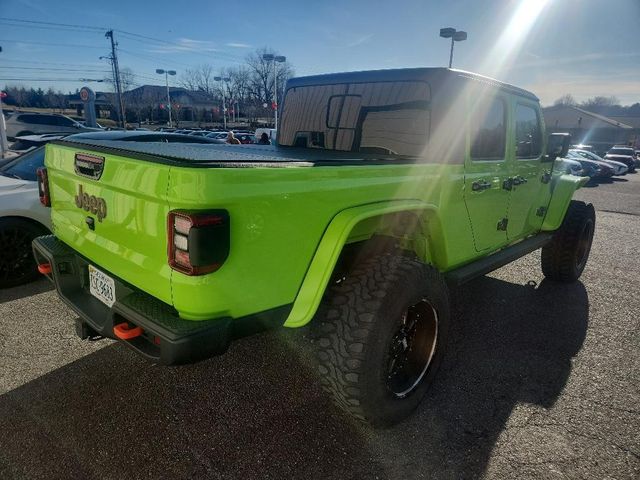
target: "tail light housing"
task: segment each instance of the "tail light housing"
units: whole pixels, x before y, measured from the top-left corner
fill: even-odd
[[[230,233],[229,216],[227,210],[214,210],[201,212],[170,211],[168,217],[168,262],[172,269],[191,276],[204,275],[218,270],[222,265],[229,255],[230,243]]]
[[[43,167],[39,167],[36,172],[38,183],[39,198],[42,205],[46,207],[51,207],[47,169]]]

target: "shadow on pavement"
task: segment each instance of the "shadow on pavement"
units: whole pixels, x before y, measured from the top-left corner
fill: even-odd
[[[428,397],[413,417],[390,430],[373,431],[350,422],[332,407],[309,368],[296,357],[299,335],[290,332],[261,335],[237,342],[225,356],[190,366],[168,368],[151,365],[121,345],[112,345],[52,372],[0,397],[0,477],[5,478],[296,478],[472,478],[483,474],[493,447],[514,407],[521,401],[550,407],[560,394],[571,372],[571,359],[582,345],[588,323],[588,298],[583,284],[566,285],[543,283],[538,287],[516,285],[486,276],[455,292],[451,341],[441,373]]]
[[[485,470],[493,448],[514,408],[521,402],[551,407],[562,392],[571,371],[571,358],[579,352],[586,335],[589,307],[587,293],[582,283],[567,285],[544,281],[538,286],[513,284],[489,277],[483,277],[453,292],[453,324],[447,356],[436,382],[416,415],[391,431],[393,443],[402,454],[401,461],[412,463],[425,478],[478,478]],[[394,476],[409,475],[411,470],[402,464]],[[380,436],[380,448],[390,441]]]
[[[4,289],[0,289],[0,304],[11,301],[16,300],[38,294],[53,290],[54,288],[53,284],[48,279],[42,278],[34,282],[24,285],[16,287]]]

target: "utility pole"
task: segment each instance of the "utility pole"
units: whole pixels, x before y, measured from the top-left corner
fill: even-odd
[[[106,31],[105,37],[110,39],[111,45],[111,60],[113,68],[117,97],[117,106],[122,127],[126,129],[126,122],[124,105],[123,101],[122,94],[120,79],[120,75],[116,51],[116,43],[114,39],[113,30]]]

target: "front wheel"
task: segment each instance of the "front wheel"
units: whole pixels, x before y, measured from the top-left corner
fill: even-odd
[[[595,228],[595,211],[593,205],[578,201],[571,201],[562,225],[554,235],[553,240],[542,248],[541,259],[543,273],[547,279],[568,283],[576,281],[581,275],[586,265],[591,249]]]
[[[417,407],[433,380],[443,356],[449,321],[449,305],[447,287],[437,271],[413,258],[391,255],[382,255],[371,258],[352,268],[343,281],[332,286],[324,298],[316,319],[316,351],[322,383],[339,407],[358,419],[376,426],[386,426],[394,424],[405,418]]]

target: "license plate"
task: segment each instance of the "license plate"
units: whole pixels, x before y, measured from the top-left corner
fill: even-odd
[[[115,302],[115,283],[113,279],[91,265],[88,266],[90,293],[102,302],[109,307],[112,307]]]

